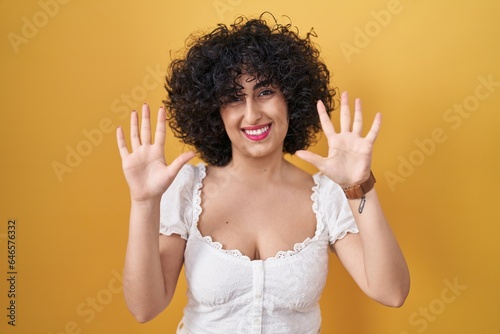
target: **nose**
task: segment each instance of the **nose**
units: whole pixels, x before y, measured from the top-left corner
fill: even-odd
[[[262,115],[259,104],[254,101],[250,98],[248,98],[245,105],[244,118],[244,119],[247,124],[257,124],[260,119],[261,119]]]

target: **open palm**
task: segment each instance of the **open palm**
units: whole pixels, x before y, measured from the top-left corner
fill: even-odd
[[[314,165],[324,174],[343,187],[359,184],[369,178],[372,156],[373,146],[379,131],[381,123],[381,115],[377,114],[366,137],[362,137],[362,120],[361,101],[356,98],[355,103],[354,117],[351,130],[351,115],[348,100],[348,96],[347,92],[343,92],[341,97],[340,118],[340,132],[336,132],[323,103],[318,101],[317,108],[322,128],[327,139],[328,147],[328,157],[322,157],[314,153],[303,150],[296,152],[297,156]]]
[[[151,142],[151,126],[149,105],[144,104],[142,110],[142,124],[139,132],[139,124],[137,111],[132,112],[131,117],[131,123],[130,136],[132,152],[128,150],[123,131],[120,127],[117,130],[117,140],[119,152],[122,160],[122,166],[126,180],[129,186],[132,200],[139,201],[143,201],[160,198],[172,182],[182,166],[195,156],[194,152],[186,152],[180,155],[169,165],[166,164],[164,149],[166,133],[166,117],[164,107],[159,108],[157,124],[155,134],[154,143]]]

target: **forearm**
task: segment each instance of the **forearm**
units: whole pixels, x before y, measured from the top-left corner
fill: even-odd
[[[169,302],[166,292],[165,285],[160,258],[159,245],[159,226],[160,202],[159,199],[141,203],[133,201],[131,206],[129,234],[125,260],[124,277],[124,294],[127,305],[134,316],[141,322],[149,320],[154,317],[166,307]]]
[[[366,292],[373,298],[384,304],[394,306],[400,306],[403,302],[407,295],[409,290],[409,273],[405,259],[394,235],[384,215],[375,188],[366,194],[365,201],[362,213],[359,213],[361,199],[348,201],[359,229],[359,233],[362,246],[364,272],[366,279]]]

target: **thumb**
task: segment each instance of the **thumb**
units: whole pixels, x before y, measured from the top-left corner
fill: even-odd
[[[296,156],[297,156],[303,160],[313,165],[319,169],[319,170],[323,169],[320,167],[322,167],[324,159],[320,156],[319,155],[309,151],[304,150],[300,150],[295,152]]]
[[[175,177],[182,167],[184,165],[196,155],[195,152],[189,151],[191,152],[185,152],[176,157],[169,165],[169,171],[173,177]]]
[[[184,164],[185,164],[190,160],[196,155],[195,152],[191,151],[187,152],[185,152],[181,154],[174,159],[170,165],[175,171],[175,169],[180,170]]]

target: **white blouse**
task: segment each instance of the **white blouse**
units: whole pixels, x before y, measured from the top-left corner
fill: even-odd
[[[328,270],[328,248],[337,240],[344,237],[348,232],[357,234],[358,230],[342,189],[327,177],[319,173],[312,176],[315,184],[312,190],[312,209],[317,219],[315,235],[295,245],[293,250],[284,250],[277,253],[275,257],[264,260],[252,260],[237,250],[225,250],[220,243],[212,241],[211,236],[202,236],[197,226],[201,211],[201,193],[206,172],[205,164],[195,165],[185,165],[163,196],[161,204],[160,233],[165,235],[178,234],[187,241],[184,257],[185,273],[188,286],[188,303],[184,310],[184,316],[179,326],[178,333],[201,334],[249,333],[254,334],[316,334],[320,332],[321,318],[319,300],[325,284]]]

